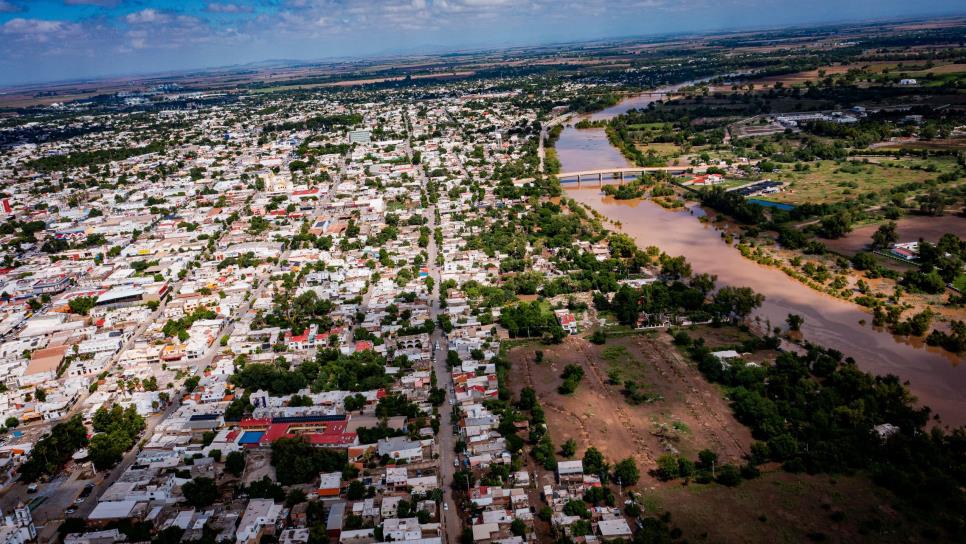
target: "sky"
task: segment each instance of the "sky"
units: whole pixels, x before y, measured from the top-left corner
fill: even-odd
[[[0,0],[0,85],[154,73],[178,70],[236,65],[269,60],[319,60],[565,42],[614,37],[643,36],[921,16],[966,14],[966,4],[959,0],[220,0]]]

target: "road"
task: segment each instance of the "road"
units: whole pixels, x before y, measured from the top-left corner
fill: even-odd
[[[458,541],[461,531],[461,522],[453,495],[452,486],[454,472],[455,447],[454,423],[452,415],[453,408],[448,401],[454,398],[452,394],[453,382],[446,360],[448,349],[448,341],[441,328],[437,327],[433,332],[431,340],[433,346],[439,346],[433,354],[433,366],[437,379],[437,386],[447,391],[447,402],[440,406],[440,424],[437,438],[439,446],[440,478],[443,491],[443,501],[447,506],[441,513],[446,541],[453,543]],[[437,264],[438,249],[434,241],[428,248],[429,274],[434,280],[434,287],[431,295],[430,310],[431,319],[436,321],[441,312],[439,297],[441,280],[440,275],[440,268]],[[436,206],[432,205],[428,211],[431,230],[436,228]]]
[[[460,541],[462,526],[452,488],[453,477],[455,472],[454,461],[457,457],[455,450],[456,439],[454,434],[453,407],[449,402],[453,398],[453,379],[446,361],[448,349],[448,338],[437,325],[431,336],[431,345],[439,347],[433,351],[433,367],[437,380],[437,386],[447,392],[446,400],[439,410],[440,423],[437,437],[439,452],[439,475],[445,508],[439,513],[443,531],[443,541],[452,544]],[[441,270],[437,262],[439,249],[435,241],[435,235],[431,237],[431,242],[427,248],[428,274],[435,281],[430,297],[430,317],[435,323],[441,313],[440,300]],[[437,218],[438,207],[432,203],[426,212],[428,219],[427,225],[432,234],[438,225]],[[408,117],[405,124],[407,134],[406,153],[412,155],[411,129]],[[416,173],[425,189],[428,180],[423,165],[419,165]],[[461,163],[460,168],[463,175],[468,175]]]

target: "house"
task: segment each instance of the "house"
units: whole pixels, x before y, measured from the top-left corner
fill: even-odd
[[[553,311],[562,328],[569,334],[575,334],[578,332],[577,325],[577,319],[569,310],[563,309]]]
[[[598,530],[602,540],[607,541],[619,539],[630,539],[632,535],[631,530],[626,520],[621,518],[602,520],[598,522]]]
[[[283,505],[276,505],[272,499],[253,499],[249,502],[238,526],[236,537],[236,544],[256,544],[264,534],[272,534],[276,523],[283,509]]]
[[[5,516],[0,527],[0,543],[7,544],[24,544],[35,539],[38,535],[32,520],[32,516],[28,507],[21,504],[14,510],[13,515]]]
[[[403,541],[416,540],[422,538],[422,531],[417,518],[390,518],[383,521],[383,538],[387,541]]]
[[[890,254],[893,256],[906,261],[914,261],[918,259],[919,251],[919,242],[909,242],[905,243],[894,243],[890,249]]]
[[[334,472],[330,473],[324,473],[320,475],[320,482],[318,490],[318,495],[325,497],[339,496],[341,489],[341,472]]]
[[[557,467],[558,479],[561,483],[566,482],[582,481],[584,472],[582,463],[579,459],[574,461],[563,461],[559,462]]]
[[[730,363],[732,360],[741,359],[741,354],[734,350],[724,350],[711,353],[713,356],[718,359],[721,365],[722,369],[726,369],[730,367]]]
[[[377,446],[377,451],[380,456],[384,455],[396,460],[402,460],[409,461],[422,459],[422,446],[420,442],[411,440],[404,436],[379,439]]]
[[[278,542],[280,544],[304,544],[308,542],[309,538],[309,529],[303,528],[299,528],[295,529],[285,529],[280,535]]]

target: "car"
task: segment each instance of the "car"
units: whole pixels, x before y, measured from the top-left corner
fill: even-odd
[[[27,490],[28,493],[35,493],[38,491],[39,487],[37,483],[32,483],[28,485]]]
[[[85,497],[81,496],[80,496],[75,499],[75,504],[82,504],[86,499]]]
[[[77,509],[73,507],[69,507],[69,508],[65,510],[66,515],[67,514],[71,514],[76,513]]]
[[[448,511],[448,503],[444,502],[443,505],[443,507],[444,511]]]
[[[453,463],[454,467],[458,467],[459,465],[459,461],[458,459],[454,459]]]

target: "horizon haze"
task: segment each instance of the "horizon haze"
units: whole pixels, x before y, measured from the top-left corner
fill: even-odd
[[[107,0],[0,0],[0,84],[5,86],[207,69],[271,61],[310,62],[341,58],[358,59],[462,50],[541,45],[603,39],[776,28],[812,24],[833,24],[902,18],[962,15],[966,11],[944,0],[928,0],[913,4],[896,0],[839,2],[820,0],[809,5],[783,0],[730,0],[718,3],[701,0],[631,0],[575,2],[488,0],[381,0],[350,2],[338,0],[239,0],[235,1]]]

